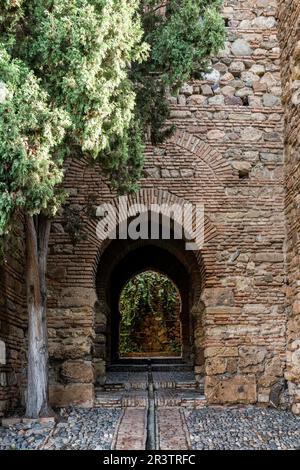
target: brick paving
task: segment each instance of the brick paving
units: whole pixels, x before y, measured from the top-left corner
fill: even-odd
[[[156,414],[157,424],[157,442],[158,450],[189,450],[189,444],[188,435],[186,431],[186,427],[183,414],[181,412],[180,408],[162,408],[158,409]]]
[[[126,408],[125,410],[118,429],[117,432],[114,448],[116,450],[144,450],[146,446],[147,434],[147,408]]]

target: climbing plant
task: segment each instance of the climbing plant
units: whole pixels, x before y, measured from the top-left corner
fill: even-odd
[[[153,271],[146,271],[137,275],[126,284],[121,293],[119,303],[119,307],[121,316],[120,327],[120,356],[135,352],[149,352],[150,342],[160,348],[160,352],[175,352],[179,353],[181,350],[180,327],[180,321],[179,317],[180,309],[180,297],[177,289],[173,283],[168,277]],[[154,331],[156,338],[152,337]]]
[[[192,78],[201,78],[208,67],[208,60],[211,54],[216,54],[224,46],[225,34],[224,20],[219,13],[223,0],[140,0],[140,10],[145,40],[150,46],[150,52],[145,61],[133,64],[130,75],[136,94],[136,100],[135,117],[140,126],[142,135],[147,134],[153,144],[162,143],[174,130],[174,126],[166,124],[170,114],[170,107],[168,99],[169,94],[176,95],[182,84]]]

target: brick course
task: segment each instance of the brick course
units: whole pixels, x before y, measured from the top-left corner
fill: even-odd
[[[23,400],[26,360],[26,349],[25,340],[26,330],[25,295],[24,268],[24,249],[22,241],[22,235],[23,231],[22,224],[19,222],[16,228],[14,239],[10,247],[7,251],[3,264],[0,269],[0,351],[0,393],[0,417],[7,410],[15,407]]]

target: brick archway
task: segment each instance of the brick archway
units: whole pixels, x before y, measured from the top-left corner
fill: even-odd
[[[95,338],[93,354],[96,374],[96,381],[100,382],[103,375],[103,367],[113,363],[118,360],[119,325],[120,315],[118,308],[118,301],[121,290],[124,285],[131,277],[140,272],[149,269],[153,269],[168,276],[178,288],[181,296],[182,304],[181,322],[182,328],[182,362],[204,372],[204,334],[202,322],[203,304],[201,300],[201,294],[205,286],[208,267],[211,276],[213,260],[208,248],[210,242],[214,242],[217,235],[216,229],[206,216],[204,225],[205,249],[191,252],[185,249],[185,240],[140,240],[106,240],[100,245],[94,268],[97,297],[95,308]],[[128,204],[140,204],[150,208],[151,204],[175,204],[182,206],[186,201],[166,191],[142,190],[136,194],[129,197]],[[115,206],[118,200],[114,199],[110,203]]]
[[[198,299],[200,299],[201,289],[205,283],[205,279],[213,275],[216,263],[215,261],[216,251],[215,246],[218,240],[218,233],[216,228],[208,216],[204,213],[204,228],[203,232],[204,236],[204,245],[201,250],[193,251],[195,257],[197,261],[198,268],[201,273],[201,285],[197,291]],[[182,207],[190,201],[188,201],[166,190],[150,188],[152,189],[140,189],[137,193],[129,195],[127,199],[128,206],[132,206],[134,205],[143,207],[153,212],[153,207],[158,206],[165,205]],[[94,263],[93,270],[96,274],[101,257],[111,242],[111,240],[104,240],[100,245]],[[116,196],[107,202],[107,206],[113,206],[117,209],[119,200]],[[126,214],[123,220],[126,221]]]
[[[176,241],[152,240],[144,241],[140,240],[135,242],[116,241],[111,243],[103,255],[97,277],[98,309],[105,313],[106,319],[105,338],[106,342],[105,351],[102,346],[102,356],[98,359],[104,359],[104,353],[106,363],[110,364],[118,360],[119,323],[120,319],[118,301],[122,288],[129,279],[140,272],[151,269],[166,275],[174,282],[180,293],[182,305],[181,314],[182,336],[182,359],[185,364],[194,365],[195,361],[194,338],[194,327],[192,313],[192,309],[198,297],[198,286],[202,279],[194,256],[189,252],[184,260],[183,243]],[[94,353],[97,357],[97,345]],[[96,334],[96,344],[99,339]]]

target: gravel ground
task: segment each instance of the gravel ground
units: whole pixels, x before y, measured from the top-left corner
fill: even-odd
[[[281,450],[300,449],[300,417],[296,417],[292,413],[284,411],[280,411],[272,409],[248,406],[240,408],[225,408],[211,407],[198,410],[185,410],[187,424],[193,449],[198,450],[216,449],[239,450]]]
[[[17,424],[8,428],[0,427],[0,450],[11,450],[15,449],[20,450],[34,450],[39,449],[48,437],[53,429],[53,423],[44,424],[42,425],[38,423],[32,424],[24,424],[20,423],[22,424]]]
[[[44,424],[37,423],[29,425],[21,423],[7,428],[0,427],[0,450],[11,449],[39,449],[43,448],[51,450],[87,450],[91,449],[98,450],[110,450],[115,429],[122,411],[118,410],[98,408],[92,409],[68,408],[60,411],[61,421],[54,425],[50,423]]]
[[[300,418],[289,412],[249,406],[232,408],[210,407],[197,410],[185,409],[185,414],[193,450],[210,449],[242,449],[246,450],[257,449],[261,450],[266,449],[300,449]],[[80,450],[88,449],[103,450],[110,450],[117,423],[120,417],[121,410],[100,408],[89,409],[75,408],[67,408],[60,411],[60,420],[56,425],[52,423],[16,424],[8,428],[0,427],[0,450],[11,449],[34,449],[67,450],[71,449]]]

